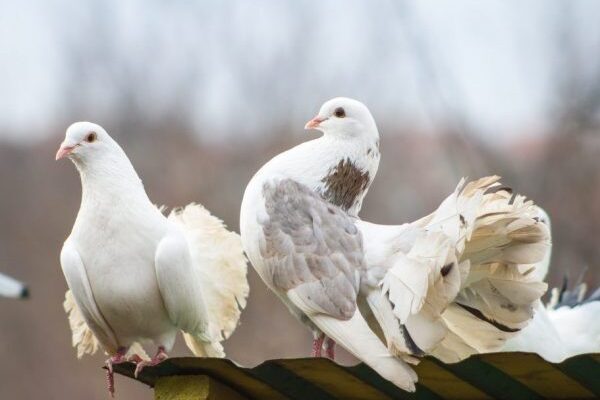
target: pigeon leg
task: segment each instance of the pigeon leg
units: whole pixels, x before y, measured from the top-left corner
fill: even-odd
[[[123,347],[117,348],[117,353],[112,356],[105,362],[107,369],[107,384],[109,393],[113,398],[115,393],[114,380],[114,374],[113,365],[119,364],[127,362],[125,356],[127,352],[127,348]]]
[[[137,363],[136,369],[134,374],[136,378],[137,378],[144,368],[148,366],[155,366],[163,361],[168,358],[168,355],[166,354],[164,346],[159,346],[156,355],[150,360],[142,360]]]
[[[322,355],[322,349],[323,343],[325,339],[325,334],[323,333],[319,333],[314,335],[314,337],[312,347],[312,357],[321,357]]]
[[[335,346],[336,344],[335,340],[328,337],[325,342],[325,347],[326,357],[332,360],[335,360]]]

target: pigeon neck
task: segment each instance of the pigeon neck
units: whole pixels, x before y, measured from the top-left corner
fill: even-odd
[[[87,199],[94,199],[95,201],[102,201],[103,199],[112,203],[123,200],[129,202],[136,199],[140,199],[149,201],[144,189],[142,182],[131,164],[124,154],[106,155],[97,159],[92,163],[84,163],[79,160],[74,160],[76,166],[80,174],[82,185],[82,204],[85,204]]]
[[[378,169],[379,159],[378,138],[374,137],[361,140],[354,139],[349,143],[344,143],[345,139],[331,139],[323,137],[326,146],[335,156],[333,162],[328,164],[319,177],[319,182],[316,189],[321,196],[328,201],[340,207],[353,216],[357,216],[362,206],[362,202]]]
[[[278,175],[289,177],[307,186],[316,192],[329,202],[338,206],[353,216],[358,215],[365,195],[377,171],[379,162],[379,152],[377,139],[365,140],[356,140],[356,138],[342,138],[325,135],[317,139],[306,142],[278,155],[263,167],[263,173]]]

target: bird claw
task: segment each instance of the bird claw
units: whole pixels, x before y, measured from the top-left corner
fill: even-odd
[[[105,364],[107,368],[107,375],[106,373],[108,391],[111,397],[114,397],[115,390],[114,383],[114,370],[113,365],[120,364],[126,362],[125,355],[127,350],[123,348],[120,348],[115,355],[106,360]]]
[[[137,379],[139,375],[146,366],[152,365],[150,361],[147,361],[143,360],[145,361],[138,362],[135,369],[134,373],[134,377]]]
[[[328,337],[321,333],[321,334],[315,336],[313,340],[312,351],[312,357],[322,357],[322,352],[324,346],[325,349],[325,356],[331,360],[335,360],[335,349],[336,341]]]
[[[331,339],[332,338],[327,338],[325,342],[325,349],[326,357],[334,361],[335,361],[335,347],[336,343],[335,340]]]
[[[320,334],[313,339],[312,350],[312,357],[322,357],[322,351],[323,343],[325,339],[325,335],[324,334]]]
[[[141,360],[137,362],[136,368],[134,374],[135,378],[137,379],[139,375],[145,367],[149,366],[153,366],[157,365],[168,358],[168,356],[165,351],[164,347],[159,347],[159,348],[155,356],[150,360]]]

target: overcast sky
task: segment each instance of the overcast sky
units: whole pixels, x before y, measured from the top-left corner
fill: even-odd
[[[378,120],[416,124],[425,127],[448,113],[463,113],[487,139],[510,137],[542,127],[553,94],[553,69],[560,54],[557,21],[568,17],[593,68],[598,67],[600,2],[576,0],[573,14],[563,17],[564,3],[556,1],[395,1],[222,1],[204,2],[141,0],[101,0],[81,1],[49,0],[0,1],[0,137],[15,139],[50,134],[44,127],[61,123],[72,115],[102,121],[120,112],[125,97],[150,117],[181,108],[181,118],[190,118],[201,134],[252,135],[274,126],[297,125],[315,112],[323,101],[337,95],[357,97],[370,107]]]

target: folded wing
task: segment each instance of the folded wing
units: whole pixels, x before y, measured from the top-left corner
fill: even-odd
[[[355,221],[340,208],[325,201],[307,187],[291,179],[285,179],[265,184],[263,192],[266,215],[259,216],[259,221],[263,227],[260,248],[264,264],[263,278],[281,297],[309,319],[322,331],[354,355],[369,365],[384,377],[406,390],[413,390],[417,375],[402,361],[392,357],[358,311],[356,302],[360,283],[360,274],[365,267],[361,234],[355,225]]]
[[[81,358],[84,354],[94,355],[100,348],[100,343],[94,335],[92,331],[86,323],[82,314],[76,303],[70,290],[66,290],[65,299],[63,303],[63,307],[68,316],[68,320],[72,333],[72,346],[77,350],[77,358]],[[149,360],[150,358],[139,343],[134,343],[130,348],[126,356],[137,355],[144,359]]]

